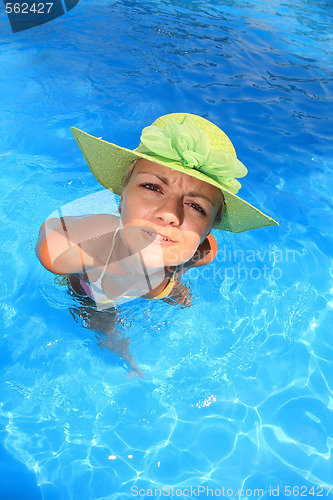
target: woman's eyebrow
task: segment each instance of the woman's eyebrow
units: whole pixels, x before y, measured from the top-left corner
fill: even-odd
[[[205,199],[206,200],[214,207],[215,205],[213,201],[204,193],[200,190],[196,191],[195,191],[188,193],[186,193],[186,196]],[[146,171],[142,171],[138,172],[138,175],[143,174],[147,174],[152,175],[156,177],[162,182],[168,186],[169,182],[168,178],[160,174],[155,173]]]
[[[164,183],[164,184],[169,185],[169,181],[168,178],[160,174],[152,173],[154,172],[145,171],[142,171],[138,172],[138,175],[142,174],[146,174],[155,176],[156,177]]]
[[[187,196],[194,197],[194,198],[198,198],[198,197],[206,200],[214,207],[215,205],[213,201],[204,193],[200,191],[196,191],[198,192],[193,192],[187,193]]]

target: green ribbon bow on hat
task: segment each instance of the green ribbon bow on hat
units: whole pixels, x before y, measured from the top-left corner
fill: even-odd
[[[144,128],[142,132],[141,141],[138,151],[145,153],[152,153],[160,157],[179,162],[183,167],[193,169],[200,171],[212,179],[216,180],[220,185],[235,195],[241,187],[241,183],[234,178],[244,177],[247,173],[246,167],[234,156],[228,152],[210,149],[210,141],[208,135],[202,130],[198,126],[190,117],[185,117],[182,123],[170,120],[166,124],[165,130],[159,127],[154,125]]]

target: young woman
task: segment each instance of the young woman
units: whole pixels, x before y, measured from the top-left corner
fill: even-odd
[[[237,232],[270,225],[278,225],[275,221],[235,195],[241,186],[236,179],[246,175],[247,169],[237,158],[231,141],[219,128],[207,120],[195,115],[179,113],[160,117],[153,125],[143,130],[139,147],[132,151],[98,139],[76,129],[71,129],[93,173],[103,186],[121,196],[120,216],[105,214],[49,219],[42,225],[36,249],[38,258],[47,269],[56,274],[67,275],[74,290],[81,296],[86,295],[96,303],[98,309],[104,309],[137,297],[155,299],[173,296],[184,302],[184,296],[177,294],[177,288],[181,290],[180,278],[190,267],[206,265],[214,259],[217,251],[217,245],[211,233],[212,228]]]

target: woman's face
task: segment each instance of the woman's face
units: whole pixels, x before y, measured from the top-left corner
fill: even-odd
[[[125,230],[127,246],[132,253],[140,251],[144,254],[145,265],[151,268],[157,268],[182,264],[190,259],[212,228],[215,217],[221,205],[223,198],[221,191],[217,188],[200,180],[144,159],[139,159],[136,163],[134,169],[121,197],[122,222]]]

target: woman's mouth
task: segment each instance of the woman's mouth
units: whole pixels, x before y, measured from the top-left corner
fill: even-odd
[[[162,234],[158,233],[154,231],[143,230],[143,234],[145,238],[153,242],[161,244],[170,244],[175,243],[175,241],[168,237]]]

